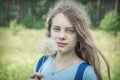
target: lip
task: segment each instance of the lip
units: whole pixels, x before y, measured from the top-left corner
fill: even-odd
[[[68,43],[58,42],[57,41],[57,45],[60,47],[65,47],[67,44]]]

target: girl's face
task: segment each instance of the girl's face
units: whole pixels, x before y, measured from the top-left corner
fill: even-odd
[[[58,46],[58,53],[70,53],[68,52],[72,53],[70,52],[75,52],[75,47],[77,43],[77,35],[76,31],[74,27],[69,21],[66,16],[65,17],[63,13],[60,13],[58,14],[54,17],[52,21],[51,31],[50,35],[51,33],[51,38],[53,38],[56,42]]]

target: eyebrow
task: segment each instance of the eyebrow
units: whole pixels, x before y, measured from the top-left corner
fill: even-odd
[[[61,26],[54,25],[52,26],[55,27],[61,28],[59,27]],[[74,29],[73,25],[72,27],[65,27],[68,29],[69,28],[73,28]]]
[[[60,26],[54,25],[52,26],[55,27],[59,27],[60,29]]]

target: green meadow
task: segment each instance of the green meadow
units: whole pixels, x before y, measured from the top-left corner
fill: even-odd
[[[14,35],[14,32],[8,28],[0,28],[0,80],[27,80],[27,78],[32,72],[33,74],[34,66],[41,55],[42,54],[39,54],[36,47],[37,47],[37,44],[38,40],[46,35],[46,33],[45,29],[38,30],[32,29],[22,29],[18,31]],[[108,60],[110,64],[111,72],[111,76],[112,80],[120,80],[120,57],[120,34],[119,32],[117,36],[115,36],[110,33],[100,30],[91,30],[91,32],[93,36],[93,38],[97,46],[101,49],[103,53],[106,57]],[[106,76],[106,70],[105,65],[101,59],[102,63],[102,71],[104,78],[104,80],[108,80]]]

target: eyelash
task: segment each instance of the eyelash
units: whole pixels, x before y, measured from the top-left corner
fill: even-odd
[[[69,33],[71,33],[76,32],[72,29],[67,29],[66,31]]]
[[[68,33],[72,33],[76,31],[73,29],[66,29],[65,31]],[[59,32],[60,30],[60,28],[54,28],[52,29],[56,32]]]
[[[53,28],[53,30],[57,32],[61,30],[58,28]]]

